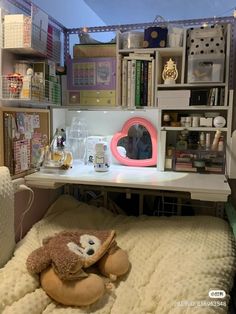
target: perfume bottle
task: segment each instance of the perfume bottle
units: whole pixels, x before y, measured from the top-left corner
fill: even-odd
[[[65,159],[65,150],[64,152],[65,144],[65,133],[63,129],[59,129],[57,128],[55,132],[51,143],[50,146],[46,146],[45,151],[45,155],[44,164],[43,162],[44,167],[52,167],[50,168],[56,167],[56,168],[62,166]]]
[[[188,132],[184,131],[182,131],[179,136],[179,139],[176,144],[176,149],[179,150],[187,150],[188,146],[187,140],[188,136]]]

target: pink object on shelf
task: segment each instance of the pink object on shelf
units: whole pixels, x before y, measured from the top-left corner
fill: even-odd
[[[145,119],[140,117],[135,117],[128,120],[124,125],[121,131],[114,135],[111,141],[110,147],[113,155],[121,164],[129,166],[153,166],[157,164],[157,133],[156,129],[152,124],[152,123]],[[131,138],[137,142],[142,140],[142,133],[139,139],[136,133],[136,138],[132,138],[129,134],[132,127],[139,125],[141,125],[143,130],[148,131],[151,141],[151,150],[150,157],[139,159],[133,159],[128,156],[128,150],[126,156],[120,154],[119,152],[120,142],[126,138]],[[126,149],[127,151],[127,146]]]

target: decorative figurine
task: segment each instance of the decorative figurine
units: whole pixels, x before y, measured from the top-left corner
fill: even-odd
[[[108,150],[108,146],[106,142],[100,142],[95,145],[94,165],[94,167],[95,171],[100,172],[104,172],[109,170],[110,164],[110,158]]]
[[[176,65],[176,63],[170,58],[166,63],[163,70],[162,75],[163,81],[164,79],[164,84],[175,84],[178,77],[178,73]]]

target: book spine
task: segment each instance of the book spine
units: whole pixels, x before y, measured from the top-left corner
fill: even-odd
[[[127,86],[128,76],[127,78],[128,70],[128,60],[124,59],[122,61],[122,107],[126,107],[127,105]]]
[[[216,88],[212,88],[211,96],[210,100],[210,104],[208,105],[213,106],[215,101]]]
[[[131,90],[130,102],[131,108],[135,107],[135,82],[136,78],[135,80],[136,72],[136,60],[131,60],[131,83],[130,92]]]
[[[219,102],[219,106],[224,106],[225,96],[225,90],[226,89],[222,88],[221,87],[220,92],[219,99],[220,97]]]
[[[151,57],[145,56],[147,57],[142,56],[138,56],[134,55],[136,56],[125,56],[124,59],[131,60],[141,60],[146,61],[144,60],[148,61],[152,61],[153,59],[153,57]]]
[[[141,61],[141,66],[140,81],[140,102],[141,106],[143,106],[143,102],[144,86],[144,61]]]
[[[144,62],[143,75],[143,106],[147,106],[147,102],[148,88],[148,61],[145,60]]]
[[[127,73],[127,107],[131,107],[131,62],[132,61],[128,60]]]
[[[219,88],[215,88],[215,93],[214,106],[218,106],[219,100]]]
[[[141,60],[137,60],[136,63],[136,69],[135,86],[135,106],[137,107],[141,105],[141,92],[140,94],[141,90],[140,86],[141,80],[140,82],[141,70]]]
[[[151,101],[152,95],[152,84],[153,86],[152,78],[153,80],[152,75],[152,62],[148,62],[148,85],[147,100],[147,106],[152,106],[152,99]]]
[[[151,106],[154,106],[155,104],[154,95],[155,97],[155,60],[152,60],[152,69],[151,67],[152,72],[151,89]]]

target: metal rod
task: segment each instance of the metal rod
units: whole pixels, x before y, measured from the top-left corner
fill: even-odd
[[[117,24],[117,25],[102,26],[90,27],[86,27],[86,32],[90,33],[103,32],[119,31],[124,31],[136,29],[144,29],[144,28],[156,25],[163,25],[163,22],[149,22],[147,23],[126,24],[122,25]],[[184,26],[190,26],[202,24],[207,23],[233,23],[235,19],[232,15],[227,17],[212,17],[199,19],[179,20],[171,21],[167,21],[166,24],[176,24]],[[79,34],[84,32],[84,27],[79,27],[81,28],[71,28],[67,29],[68,34]]]

